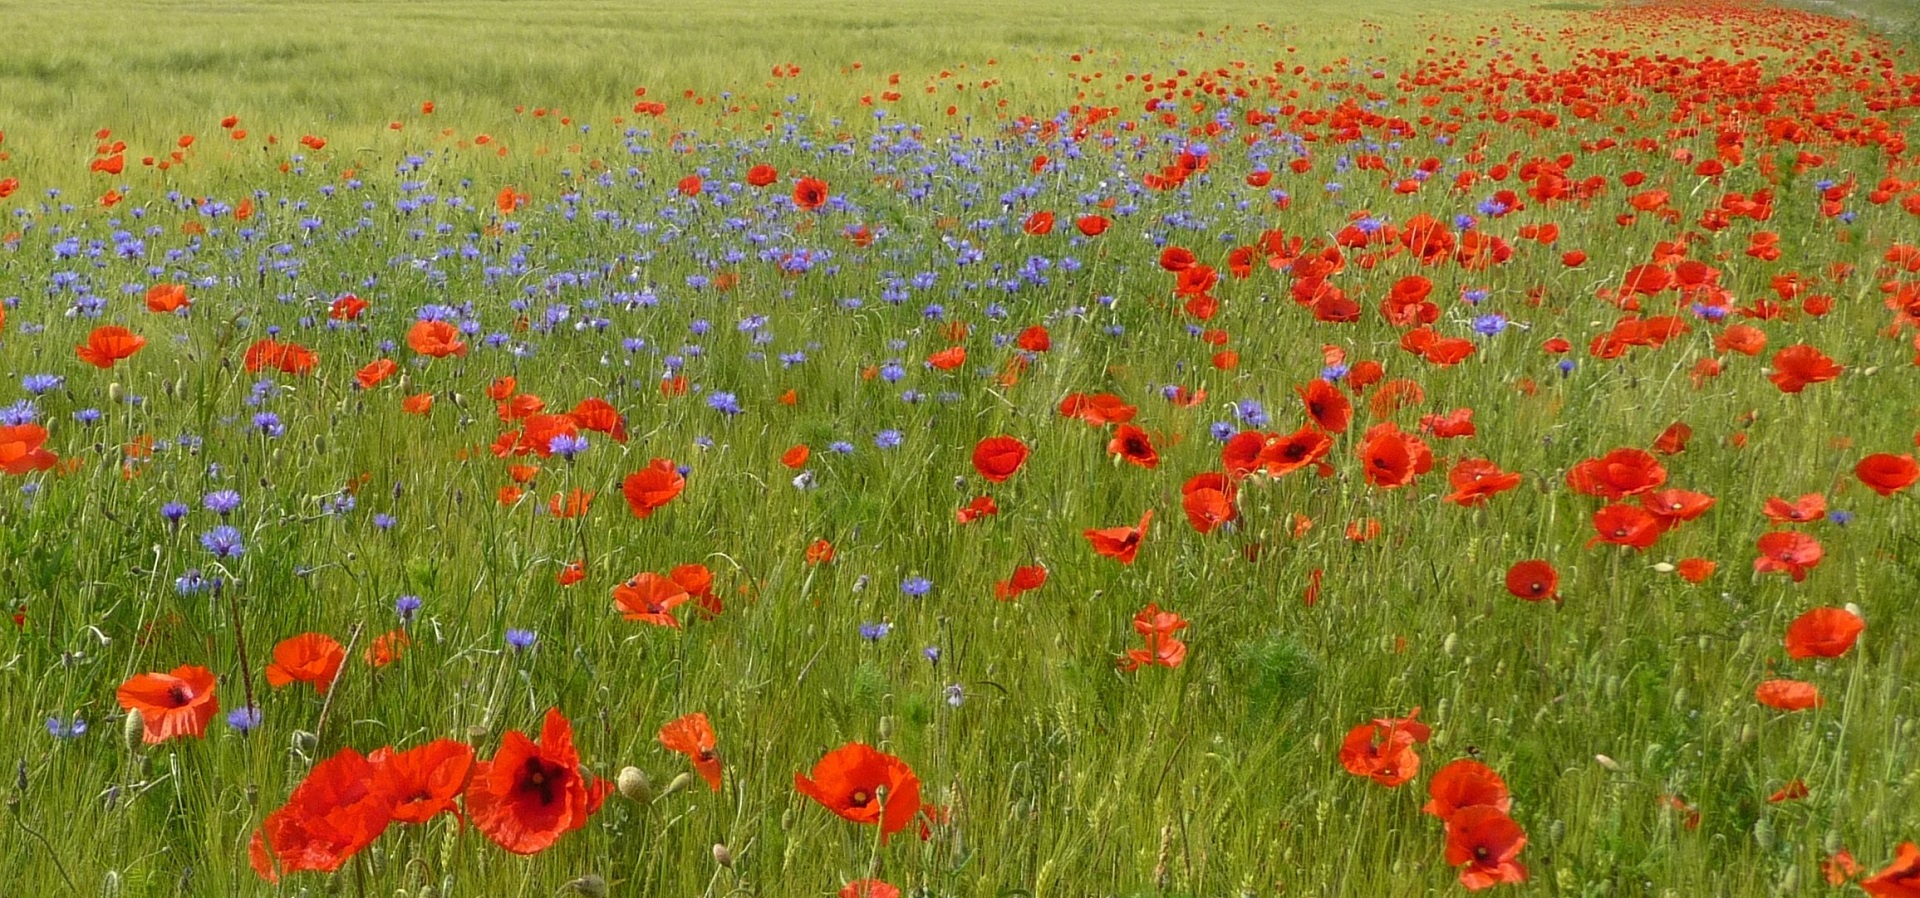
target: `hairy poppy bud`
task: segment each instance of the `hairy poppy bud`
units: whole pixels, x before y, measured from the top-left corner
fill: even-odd
[[[681,791],[690,785],[694,779],[693,773],[683,772],[674,778],[660,794],[659,797],[664,798]]]
[[[123,738],[129,751],[138,751],[144,740],[144,714],[138,707],[129,710],[124,720],[123,731]]]
[[[1593,757],[1597,763],[1605,769],[1611,772],[1619,772],[1622,768],[1615,760],[1604,754],[1597,754]]]
[[[124,387],[119,382],[115,381],[109,383],[108,390],[109,400],[115,403],[120,403],[124,402],[126,396]]]
[[[300,753],[309,755],[317,749],[318,743],[316,734],[302,730],[295,730],[290,737],[290,743],[292,748]]]
[[[653,797],[653,791],[646,774],[637,767],[629,766],[619,771],[616,777],[616,785],[619,792],[628,799],[643,805],[649,803]]]
[[[1656,572],[1663,574],[1667,574],[1675,572],[1678,568],[1674,565],[1666,562],[1660,562],[1652,565],[1652,569]]]
[[[607,884],[603,877],[596,874],[587,874],[564,884],[560,890],[592,898],[604,898],[608,892]]]
[[[733,867],[733,858],[731,853],[727,846],[722,843],[715,843],[712,848],[712,854],[715,861],[719,866],[729,869]]]
[[[1756,845],[1763,851],[1771,851],[1775,843],[1775,834],[1771,823],[1764,815],[1756,819],[1752,829],[1752,834]]]

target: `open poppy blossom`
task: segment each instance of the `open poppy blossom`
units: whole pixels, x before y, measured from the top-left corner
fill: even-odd
[[[142,673],[130,677],[117,689],[117,698],[122,709],[141,711],[144,725],[143,739],[146,744],[157,744],[179,736],[202,737],[209,722],[218,710],[215,675],[205,667],[182,665],[167,673]]]
[[[1391,788],[1410,782],[1418,773],[1421,760],[1414,747],[1429,740],[1431,729],[1416,720],[1420,708],[1416,708],[1405,718],[1378,719],[1353,727],[1343,740],[1338,754],[1342,765],[1351,774],[1369,778],[1382,785]]]
[[[1823,353],[1811,346],[1800,344],[1782,350],[1773,357],[1772,364],[1775,371],[1767,377],[1784,393],[1799,393],[1808,385],[1835,380],[1845,369]]]
[[[1453,492],[1444,497],[1444,501],[1466,507],[1483,506],[1490,497],[1517,487],[1522,482],[1522,474],[1502,471],[1495,462],[1485,459],[1470,458],[1459,461],[1449,472],[1448,479],[1453,488]]]
[[[306,633],[282,641],[274,647],[272,662],[264,669],[267,680],[273,687],[278,688],[297,682],[311,683],[319,694],[326,695],[345,660],[345,649],[338,641],[327,635],[318,633]]]
[[[973,450],[972,461],[975,470],[985,479],[993,483],[1002,483],[1012,477],[1022,466],[1030,455],[1030,451],[1026,444],[1014,437],[1004,435],[985,438],[978,442]]]
[[[1865,628],[1865,623],[1859,616],[1844,608],[1818,607],[1803,613],[1790,624],[1786,632],[1785,643],[1789,657],[1798,660],[1817,657],[1829,658],[1840,657],[1849,651]]]
[[[1758,546],[1759,554],[1754,563],[1754,570],[1761,573],[1778,572],[1788,573],[1795,583],[1804,581],[1810,569],[1818,565],[1824,556],[1824,549],[1818,540],[1809,535],[1795,531],[1771,531],[1759,538]]]
[[[1601,543],[1629,546],[1641,551],[1651,547],[1658,539],[1664,530],[1661,519],[1637,506],[1616,503],[1602,508],[1593,515],[1592,524],[1596,534],[1587,544],[1589,548]]]
[[[1763,506],[1762,513],[1771,522],[1777,525],[1786,525],[1818,522],[1825,517],[1827,510],[1827,503],[1824,495],[1819,493],[1809,493],[1790,501],[1779,497],[1769,497]]]
[[[1757,701],[1766,706],[1783,711],[1798,711],[1818,707],[1824,703],[1815,684],[1788,679],[1772,679],[1763,682],[1757,687],[1754,694]]]
[[[590,782],[581,771],[579,755],[573,744],[572,725],[556,708],[547,710],[539,739],[533,741],[515,729],[506,733],[493,759],[474,763],[471,781],[465,791],[465,805],[473,825],[492,841],[515,854],[532,855],[552,846],[564,834],[584,827],[610,790],[611,781]]]
[[[1651,454],[1637,449],[1624,448],[1615,450],[1600,457],[1587,459],[1575,465],[1566,476],[1566,483],[1577,492],[1616,501],[1656,489],[1667,481],[1667,471]]]
[[[828,183],[818,178],[807,177],[799,179],[795,184],[792,196],[795,207],[809,211],[816,210],[826,204],[829,194]]]
[[[145,297],[147,308],[152,312],[166,314],[175,313],[190,306],[191,302],[184,285],[163,283],[154,285],[147,290]]]
[[[1328,433],[1344,433],[1351,424],[1352,405],[1343,392],[1324,379],[1317,379],[1302,387],[1296,387],[1295,391],[1303,401],[1308,415],[1320,429]]]
[[[1146,532],[1152,515],[1152,509],[1146,509],[1137,525],[1130,527],[1122,527],[1085,530],[1084,535],[1097,554],[1117,560],[1126,565],[1132,564]]]
[[[685,488],[685,480],[670,459],[653,458],[647,467],[625,478],[622,485],[622,492],[634,517],[644,519],[676,498]]]
[[[681,623],[672,610],[693,598],[686,589],[672,579],[649,572],[643,572],[614,587],[612,593],[617,608],[627,620],[638,621],[676,629],[681,628]]]
[[[375,769],[379,788],[394,802],[390,817],[393,822],[420,824],[443,812],[461,816],[455,800],[467,787],[476,757],[471,746],[448,739],[438,739],[406,751],[396,752],[390,747],[378,748],[367,757]]]
[[[43,471],[53,467],[59,460],[57,456],[43,447],[49,436],[48,431],[41,425],[30,423],[0,426],[0,470],[10,475],[22,475],[36,471]]]
[[[706,714],[695,712],[670,721],[662,727],[657,739],[668,749],[686,755],[693,764],[697,773],[705,780],[713,791],[719,791],[721,787],[722,773],[715,734]]]
[[[995,581],[995,598],[1001,601],[1011,601],[1026,592],[1038,589],[1045,584],[1048,576],[1047,570],[1044,566],[1035,565],[1017,567],[1011,577],[1007,580]]]
[[[1557,592],[1559,581],[1559,574],[1549,562],[1542,560],[1527,560],[1516,563],[1509,568],[1505,577],[1505,587],[1512,596],[1529,601],[1539,601],[1550,598],[1559,603],[1560,598]]]
[[[1117,429],[1107,448],[1108,453],[1144,468],[1153,469],[1159,465],[1159,455],[1147,433],[1143,430],[1131,424],[1121,424]]]
[[[304,871],[333,872],[380,836],[391,823],[396,803],[394,793],[383,787],[377,765],[349,746],[316,764],[292,791],[286,804],[266,816],[261,827],[252,834],[249,845],[249,862],[257,875],[270,882],[278,882],[283,873]]]
[[[1908,840],[1897,847],[1895,859],[1884,869],[1858,883],[1862,890],[1875,898],[1920,898],[1920,847]]]
[[[1493,769],[1476,760],[1463,758],[1451,762],[1436,771],[1428,786],[1430,801],[1422,808],[1423,812],[1438,817],[1444,821],[1448,820],[1458,811],[1473,807],[1489,807],[1504,813],[1510,810],[1511,801],[1505,782]]]
[[[1160,609],[1157,603],[1151,603],[1134,617],[1133,628],[1142,638],[1145,644],[1144,648],[1129,649],[1119,661],[1120,669],[1131,672],[1147,666],[1179,667],[1184,661],[1188,646],[1175,634],[1189,626],[1189,622],[1177,614]]]
[[[1515,859],[1528,841],[1524,830],[1501,810],[1488,804],[1463,808],[1447,818],[1447,838],[1446,859],[1449,864],[1461,867],[1460,882],[1470,891],[1482,890],[1499,884],[1526,882],[1527,869]]]
[[[126,328],[115,325],[108,325],[93,329],[86,344],[76,347],[75,353],[83,361],[103,369],[111,369],[120,361],[131,357],[146,345],[146,339],[133,333]]]
[[[843,818],[858,824],[878,825],[883,845],[891,835],[907,828],[921,810],[921,783],[911,768],[900,758],[877,750],[863,743],[853,742],[834,749],[814,765],[810,776],[797,773],[793,777],[796,790]]]
[[[1911,455],[1895,455],[1882,453],[1866,456],[1855,466],[1855,476],[1865,485],[1884,497],[1888,497],[1907,488],[1920,481],[1920,466]]]

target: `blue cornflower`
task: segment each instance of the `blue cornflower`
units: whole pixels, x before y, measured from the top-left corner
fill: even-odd
[[[400,617],[403,622],[410,622],[424,603],[420,597],[411,594],[398,597],[395,603],[396,614]]]
[[[1838,526],[1845,526],[1849,524],[1854,520],[1855,516],[1853,512],[1842,510],[1833,510],[1828,512],[1827,517],[1829,521]]]
[[[372,519],[373,526],[382,531],[389,530],[396,525],[396,520],[393,516],[383,513],[376,513]]]
[[[942,652],[939,646],[927,646],[922,651],[922,655],[927,659],[930,664],[938,664],[942,656]]]
[[[46,725],[50,735],[63,740],[76,738],[85,734],[88,728],[87,724],[84,719],[76,714],[69,723],[56,716],[47,718]]]
[[[190,512],[190,508],[185,504],[177,501],[171,501],[161,505],[160,514],[171,525],[179,525],[185,516]]]
[[[741,414],[742,410],[738,402],[736,395],[730,392],[717,391],[708,395],[707,402],[708,406],[729,416]]]
[[[910,576],[902,581],[901,590],[904,595],[917,598],[926,595],[932,588],[932,582],[924,577]]]
[[[837,454],[852,454],[856,449],[852,443],[844,441],[834,441],[828,444],[828,450]]]
[[[1491,337],[1496,336],[1503,332],[1508,325],[1508,320],[1504,315],[1497,313],[1476,317],[1473,321],[1471,326],[1474,331],[1484,336]]]
[[[944,691],[945,698],[950,707],[957,708],[961,706],[965,700],[965,695],[961,684],[949,684]]]
[[[1320,377],[1331,383],[1336,383],[1347,376],[1350,370],[1349,366],[1342,363],[1337,363],[1323,367]]]
[[[263,412],[253,415],[252,426],[266,436],[270,438],[276,438],[285,435],[285,428],[277,414],[270,412]]]
[[[73,420],[83,425],[89,425],[98,422],[102,417],[102,412],[94,408],[85,408],[73,412]]]
[[[508,646],[517,652],[523,652],[531,648],[537,640],[537,635],[534,631],[515,628],[509,628],[505,634],[505,640]]]
[[[32,374],[22,377],[22,387],[28,392],[38,396],[61,388],[64,383],[64,377],[47,374]]]
[[[884,637],[890,632],[892,625],[884,622],[876,623],[867,622],[859,625],[859,633],[862,638],[870,642],[875,642]]]
[[[589,446],[587,438],[581,435],[561,433],[551,438],[549,448],[552,453],[571,461],[579,454],[587,450]]]
[[[221,525],[201,535],[200,543],[217,558],[239,558],[244,552],[241,533],[235,527]]]
[[[881,449],[891,449],[899,446],[903,441],[903,434],[897,429],[888,429],[879,432],[874,439],[875,446]]]
[[[231,490],[221,490],[207,494],[203,501],[206,508],[223,517],[238,509],[243,499],[238,492]]]
[[[263,717],[260,709],[250,706],[243,706],[230,711],[226,718],[228,725],[234,729],[244,734],[260,726]]]
[[[1238,433],[1238,429],[1234,424],[1224,421],[1216,421],[1210,427],[1210,434],[1215,440],[1224,442],[1231,439]]]

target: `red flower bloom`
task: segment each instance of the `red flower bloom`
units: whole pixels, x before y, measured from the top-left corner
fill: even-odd
[[[1825,552],[1819,541],[1809,535],[1793,531],[1772,531],[1759,538],[1758,545],[1760,556],[1754,561],[1754,571],[1759,572],[1787,572],[1795,582],[1801,582],[1806,578],[1808,570],[1818,565]]]
[[[294,682],[312,683],[319,694],[324,695],[331,686],[345,659],[345,649],[338,641],[327,635],[318,633],[305,633],[279,642],[273,649],[273,660],[265,669],[266,679],[276,689]]]
[[[800,178],[795,185],[792,198],[795,205],[802,210],[816,210],[827,202],[829,193],[827,183],[819,178]]]
[[[1339,753],[1342,766],[1354,775],[1367,777],[1387,787],[1398,787],[1417,776],[1421,761],[1413,746],[1428,741],[1431,729],[1416,720],[1420,709],[1416,708],[1405,718],[1378,719],[1353,727],[1343,740]]]
[[[90,333],[87,344],[76,347],[75,353],[81,360],[103,369],[111,369],[119,361],[130,357],[146,345],[146,339],[133,333],[126,328],[115,325],[98,327]]]
[[[644,572],[613,588],[612,593],[617,608],[622,611],[624,619],[645,622],[676,629],[682,625],[672,610],[691,599],[689,592],[673,579],[648,572]]]
[[[976,444],[972,457],[973,466],[982,477],[993,483],[1004,482],[1020,469],[1030,454],[1030,448],[1016,437],[1002,435],[984,438]]]
[[[1823,353],[1810,345],[1800,344],[1782,350],[1773,357],[1772,365],[1775,370],[1768,378],[1784,393],[1799,393],[1808,385],[1836,379],[1845,369]]]
[[[1889,866],[1868,879],[1860,881],[1859,885],[1866,892],[1876,898],[1920,898],[1920,847],[1909,841],[1898,845],[1895,859]]]
[[[1084,535],[1098,554],[1115,559],[1126,565],[1132,564],[1152,516],[1152,508],[1144,512],[1138,524],[1132,527],[1123,527],[1085,530]]]
[[[1882,453],[1868,456],[1860,461],[1855,468],[1856,477],[1864,484],[1884,497],[1888,497],[1911,486],[1920,479],[1920,466],[1911,455],[1896,456],[1891,454]]]
[[[23,475],[30,472],[47,470],[58,462],[57,456],[42,447],[49,435],[45,428],[37,424],[27,424],[0,426],[0,470],[10,475]]]
[[[995,588],[995,598],[1002,601],[1008,601],[1018,597],[1022,593],[1040,588],[1047,581],[1048,572],[1044,566],[1017,566],[1010,580],[996,581]]]
[[[1145,648],[1129,649],[1119,663],[1121,670],[1132,672],[1144,666],[1163,666],[1175,669],[1182,664],[1186,655],[1187,645],[1174,634],[1189,626],[1189,622],[1176,613],[1161,610],[1156,603],[1151,603],[1134,617],[1132,626],[1145,642]]]
[[[653,458],[645,469],[630,475],[623,482],[623,493],[634,516],[643,519],[649,517],[654,511],[670,502],[681,493],[685,485],[685,480],[671,460],[662,458]]]
[[[1610,452],[1603,456],[1584,460],[1570,469],[1566,477],[1567,484],[1577,492],[1616,501],[1634,495],[1653,490],[1666,482],[1667,472],[1651,454],[1638,449],[1622,448]]]
[[[1444,501],[1467,507],[1483,505],[1490,497],[1517,487],[1522,481],[1522,474],[1502,471],[1495,462],[1485,459],[1469,458],[1460,460],[1449,472],[1448,478],[1455,491],[1444,497]]]
[[[555,708],[547,711],[539,741],[530,740],[518,730],[507,732],[493,760],[475,763],[472,780],[465,792],[465,804],[475,826],[492,841],[511,852],[526,855],[538,853],[555,843],[563,833],[583,828],[608,791],[608,783],[590,784],[580,771],[580,758],[573,744],[571,723]]]
[[[472,748],[466,744],[447,739],[438,739],[404,752],[395,753],[391,747],[378,748],[367,758],[377,769],[379,787],[395,803],[390,816],[393,821],[414,824],[424,823],[440,812],[460,814],[454,801],[467,787],[475,756]]]
[[[268,815],[249,841],[249,860],[257,876],[276,883],[283,872],[311,871],[332,872],[382,834],[391,821],[396,798],[381,786],[377,767],[350,746],[315,765],[303,781],[291,791],[287,804]]]
[[[1786,679],[1773,679],[1761,683],[1755,690],[1755,699],[1768,707],[1784,711],[1798,711],[1820,706],[1823,702],[1816,686],[1811,683]]]
[[[1123,424],[1118,427],[1107,448],[1109,455],[1117,455],[1134,464],[1150,469],[1157,467],[1159,460],[1159,456],[1148,434],[1140,428],[1130,424]]]
[[[883,843],[894,833],[907,828],[921,809],[920,780],[903,760],[860,743],[849,743],[830,752],[814,765],[811,776],[795,773],[795,789],[839,816],[855,823],[879,825]]]
[[[1504,813],[1510,809],[1511,801],[1506,784],[1498,773],[1483,763],[1470,759],[1458,759],[1442,767],[1429,782],[1430,801],[1423,807],[1422,811],[1448,821],[1458,811],[1473,807],[1489,807]]]
[[[218,710],[215,675],[207,668],[183,664],[168,673],[143,673],[132,676],[117,689],[119,705],[128,710],[140,710],[144,719],[144,742],[153,745],[182,735],[203,736],[206,726]]]
[[[1352,405],[1343,392],[1325,379],[1317,379],[1302,387],[1296,387],[1295,391],[1303,400],[1308,415],[1320,429],[1328,433],[1344,433],[1351,424]]]
[[[1791,501],[1778,497],[1768,497],[1761,512],[1774,524],[1791,524],[1815,522],[1821,519],[1827,511],[1827,504],[1824,495],[1819,493],[1808,493]]]
[[[1558,573],[1549,562],[1542,560],[1525,560],[1512,565],[1505,577],[1506,589],[1515,597],[1530,601],[1538,601],[1549,598],[1560,601],[1557,591],[1559,579]]]
[[[658,736],[660,743],[670,750],[685,754],[693,764],[697,773],[707,782],[713,791],[720,790],[722,777],[715,733],[705,713],[693,713],[673,720],[663,726]]]
[[[1809,610],[1794,620],[1786,630],[1785,645],[1790,657],[1797,660],[1815,657],[1840,657],[1849,651],[1865,628],[1865,623],[1859,616],[1843,608],[1821,607]]]
[[[1448,818],[1446,858],[1449,864],[1462,867],[1459,881],[1469,890],[1479,890],[1503,883],[1519,883],[1527,880],[1526,868],[1515,859],[1527,842],[1525,832],[1503,811],[1487,805],[1462,809]]]
[[[1099,215],[1086,215],[1077,219],[1075,223],[1078,230],[1084,235],[1088,237],[1098,236],[1106,231],[1110,225],[1109,219]]]
[[[1660,519],[1639,507],[1622,504],[1612,504],[1599,509],[1591,520],[1597,535],[1586,543],[1589,548],[1599,543],[1607,543],[1630,546],[1642,551],[1652,546],[1663,531]]]

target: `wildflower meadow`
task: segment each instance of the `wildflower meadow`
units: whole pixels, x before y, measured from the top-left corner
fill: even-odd
[[[0,116],[0,894],[132,896],[1429,896],[1920,896],[1920,565],[1920,74],[1897,9],[1714,0],[1239,3],[620,4],[575,0],[36,5],[5,0]]]

